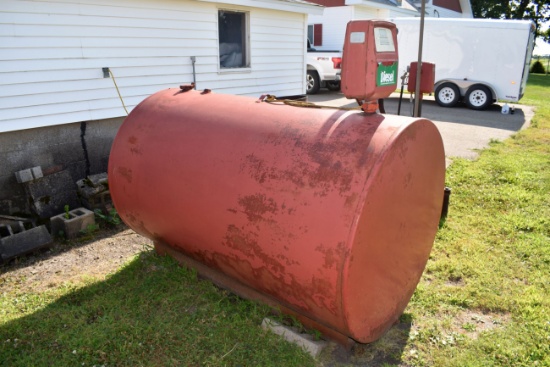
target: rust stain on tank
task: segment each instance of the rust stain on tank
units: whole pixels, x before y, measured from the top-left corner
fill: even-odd
[[[117,173],[118,173],[130,183],[132,182],[132,170],[125,167],[119,167],[116,169]]]
[[[272,198],[268,198],[265,194],[256,194],[242,197],[238,199],[239,204],[243,207],[244,211],[249,221],[253,222],[258,221],[263,219],[263,215],[267,213],[276,214],[278,210],[277,204]]]
[[[348,164],[337,159],[332,159],[335,151],[341,151],[342,147],[336,147],[321,143],[307,143],[303,141],[297,141],[294,147],[300,147],[287,152],[291,159],[287,166],[279,167],[267,164],[265,160],[255,155],[248,155],[245,160],[241,165],[240,170],[247,172],[256,181],[262,184],[269,180],[278,181],[286,181],[294,185],[299,188],[310,187],[316,190],[315,196],[322,197],[327,196],[331,191],[336,190],[341,194],[350,191],[354,176],[353,169]],[[310,159],[304,159],[304,153],[303,148]],[[288,129],[287,134],[294,130]]]
[[[333,268],[336,263],[338,259],[337,258],[332,248],[327,248],[323,245],[321,243],[316,249],[316,250],[321,252],[325,255],[323,267],[328,269]]]
[[[349,250],[347,250],[344,242],[339,242],[336,247],[332,246],[326,246],[323,244],[318,245],[315,250],[320,252],[325,255],[323,267],[327,269],[330,269],[342,262],[348,256]]]
[[[308,149],[308,155],[312,161],[318,164],[317,169],[309,173],[309,180],[311,188],[320,188],[320,191],[317,191],[318,196],[325,196],[332,190],[337,189],[341,195],[351,190],[351,185],[353,180],[354,174],[353,170],[345,163],[338,159],[337,154],[335,158],[334,152],[345,152],[350,148],[343,144],[323,143],[317,142]]]
[[[271,271],[266,266],[258,267],[252,266],[251,262],[235,254],[227,256],[224,256],[218,253],[211,253],[201,252],[194,255],[210,267],[223,270],[223,272],[235,276],[242,279],[252,275],[249,279],[250,284],[257,289],[261,289],[268,294],[275,295],[280,295],[284,294],[290,304],[297,305],[306,310],[311,311],[316,308],[320,308],[325,309],[333,314],[338,314],[338,309],[331,295],[335,292],[330,282],[324,279],[313,277],[307,282],[298,281],[292,273],[284,273],[286,272],[275,273]]]
[[[285,142],[294,142],[295,147],[300,147],[307,135],[299,128],[288,125],[285,125],[278,134],[269,134],[266,138],[264,143],[275,146],[281,145]]]
[[[408,172],[403,178],[404,182],[403,183],[403,187],[405,188],[409,187],[409,186],[413,181],[413,177],[412,172]]]
[[[267,254],[262,250],[262,246],[259,245],[257,241],[257,235],[252,232],[242,230],[233,225],[229,225],[224,240],[223,245],[238,251],[250,259],[259,258],[264,265],[272,272],[277,273],[284,273],[285,266],[271,256]]]
[[[286,263],[287,266],[294,265],[299,265],[299,262],[295,260],[292,260],[280,253],[276,255],[277,258]]]
[[[137,218],[132,213],[128,213],[127,215],[127,219],[131,224],[135,224],[137,222]]]
[[[264,160],[258,157],[253,154],[249,154],[251,155],[246,156],[246,162],[241,165],[240,170],[243,171],[247,168],[251,175],[256,181],[260,183],[264,183],[266,179],[269,174],[269,170],[268,166]]]
[[[336,308],[333,302],[329,300],[333,298],[331,295],[333,288],[330,282],[324,279],[318,278],[313,278],[311,284],[311,289],[309,293],[312,299],[315,300],[317,305],[322,305],[328,309],[332,313],[336,313]]]
[[[137,213],[131,213],[131,212],[125,214],[127,223],[129,225],[137,232],[143,235],[149,236],[151,233],[147,228],[143,220],[141,220],[140,215]]]

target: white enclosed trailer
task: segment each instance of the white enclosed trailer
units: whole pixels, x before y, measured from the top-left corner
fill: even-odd
[[[496,101],[517,102],[522,98],[526,85],[533,48],[535,27],[532,21],[514,20],[463,19],[447,18],[425,18],[422,62],[435,63],[435,98],[438,104],[445,107],[452,107],[462,100],[472,109],[484,109]],[[403,75],[410,63],[418,60],[420,18],[394,18],[390,20],[397,25],[398,31],[399,63],[399,75]]]

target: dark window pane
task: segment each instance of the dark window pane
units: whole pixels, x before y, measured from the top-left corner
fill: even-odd
[[[225,11],[219,11],[219,19],[218,21],[219,34],[220,66],[223,68],[229,68],[242,67],[246,66],[245,59],[246,61],[246,22],[245,13]]]

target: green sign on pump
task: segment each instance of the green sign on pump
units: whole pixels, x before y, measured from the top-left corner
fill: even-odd
[[[386,66],[381,63],[378,63],[377,72],[377,76],[376,85],[379,86],[397,85],[397,62],[395,62],[390,65]]]

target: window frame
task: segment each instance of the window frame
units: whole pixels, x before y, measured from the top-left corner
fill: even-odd
[[[217,65],[219,73],[223,73],[246,72],[251,70],[251,58],[250,35],[250,11],[246,10],[222,7],[217,9],[217,23],[216,21],[218,35],[217,46]],[[242,43],[244,45],[243,60],[243,66],[229,67],[222,66],[221,62],[220,47],[221,43],[220,32],[220,12],[237,13],[243,15],[243,21],[244,33]]]
[[[323,44],[323,24],[321,23],[316,23],[312,24],[308,24],[307,32],[308,38],[312,47],[318,46],[322,46]],[[310,34],[310,32],[312,36],[310,39]]]

